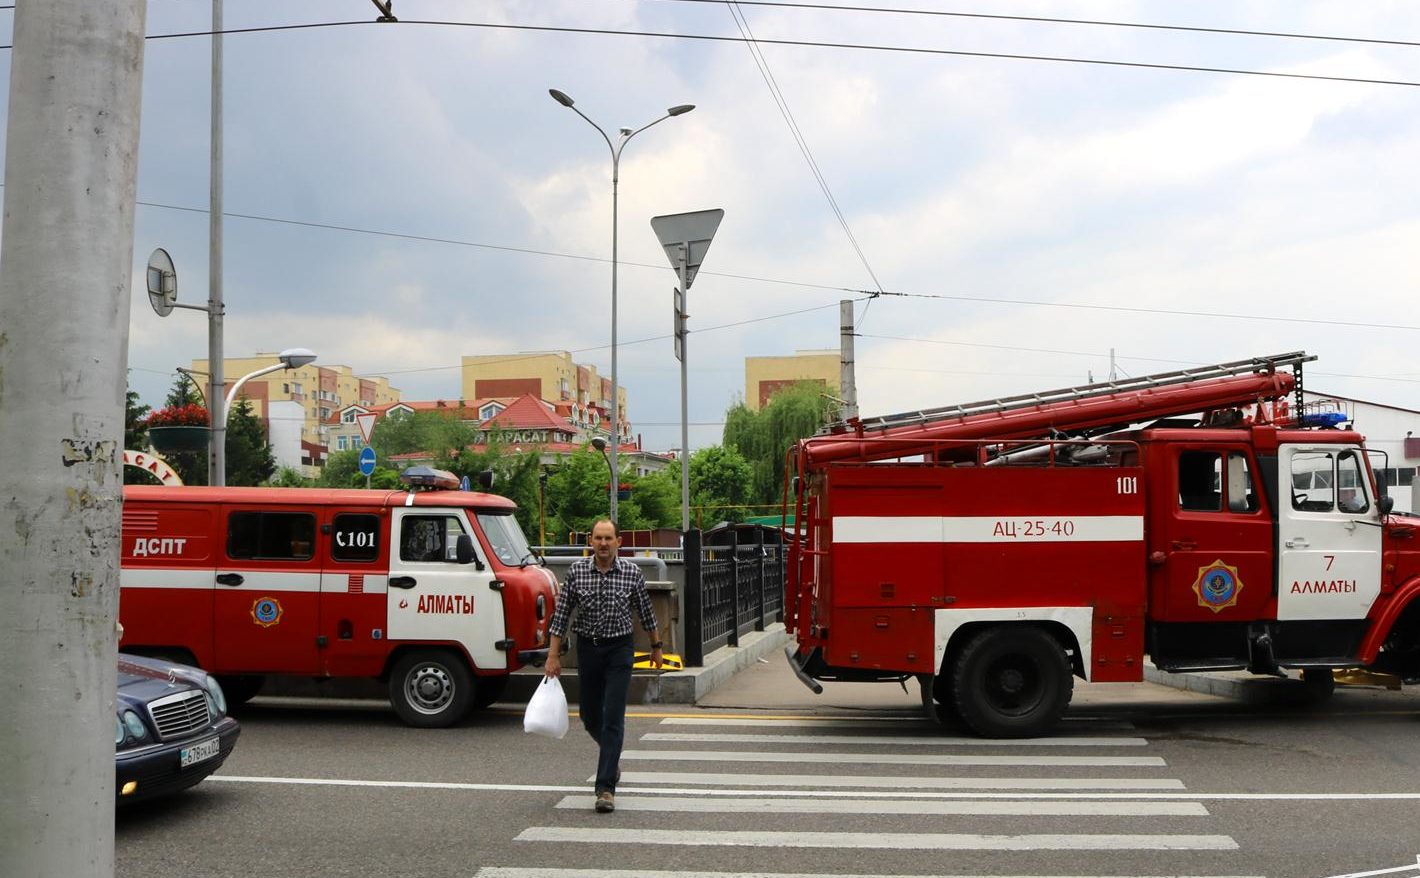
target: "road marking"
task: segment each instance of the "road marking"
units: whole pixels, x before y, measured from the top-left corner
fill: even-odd
[[[762,786],[836,787],[867,788],[878,787],[953,790],[996,789],[1047,790],[1185,790],[1183,781],[1176,779],[1121,778],[930,777],[910,776],[822,776],[802,774],[753,774],[625,771],[622,776],[622,783],[707,785],[751,787]],[[595,777],[589,777],[587,783],[594,783]]]
[[[941,735],[925,736],[792,735],[766,734],[655,732],[647,732],[639,740],[649,741],[719,743],[765,743],[934,746],[999,747],[1134,747],[1147,746],[1147,740],[1135,737],[1082,737],[999,739]]]
[[[1146,793],[959,793],[796,790],[711,790],[705,789],[625,788],[618,792],[653,795],[754,796],[803,796],[875,798],[1027,799],[1118,799],[1139,800],[1180,799],[1194,801],[1420,801],[1420,793]],[[203,782],[236,783],[468,791],[559,793],[585,793],[586,785],[549,785],[435,782],[283,777],[237,776],[215,774]]]
[[[871,833],[849,832],[736,831],[551,827],[529,827],[517,835],[514,840],[602,844],[817,848],[841,849],[846,848],[901,850],[987,850],[1010,851],[1064,850],[1087,851],[1112,850],[1238,850],[1238,844],[1227,835],[1071,834],[988,835],[957,833]]]
[[[704,716],[673,716],[662,718],[660,725],[776,727],[820,728],[870,728],[881,729],[885,722],[911,723],[926,729],[938,729],[937,724],[924,719],[911,717],[815,718],[763,718]],[[1090,722],[1090,728],[1064,729],[1055,739],[1067,737],[1076,732],[1109,730],[1128,731],[1135,729],[1134,723],[1100,719]],[[1085,722],[1088,718],[1080,718],[1075,725]]]
[[[904,815],[941,816],[1015,816],[1206,817],[1210,814],[1201,803],[1177,801],[1014,801],[1010,800],[904,801],[864,801],[860,799],[722,799],[668,796],[628,797],[622,795],[617,800],[617,811],[701,813]],[[559,809],[591,810],[596,800],[592,795],[566,796],[556,804]]]
[[[637,870],[618,870],[600,869],[500,867],[481,867],[474,878],[881,878],[880,874],[802,873],[738,872]],[[1079,876],[937,875],[903,875],[894,878],[1105,878],[1105,876]],[[1179,875],[1166,878],[1264,878],[1264,876],[1185,876]],[[1165,876],[1120,875],[1114,874],[1106,878],[1165,878]]]
[[[962,766],[1078,766],[1163,767],[1167,763],[1160,757],[1079,756],[1007,756],[919,754],[771,752],[644,750],[625,750],[622,759],[672,761],[703,761],[795,763],[871,764],[943,765]]]

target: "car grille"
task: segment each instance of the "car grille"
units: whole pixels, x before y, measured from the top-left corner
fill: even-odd
[[[149,711],[156,725],[161,738],[168,739],[181,736],[206,727],[210,722],[207,701],[203,693],[195,690],[190,690],[159,699],[149,704]]]

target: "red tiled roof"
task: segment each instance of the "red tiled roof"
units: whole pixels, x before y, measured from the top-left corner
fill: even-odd
[[[550,429],[571,432],[575,430],[565,417],[560,417],[550,405],[529,394],[517,398],[502,411],[487,421],[485,425],[506,429]]]

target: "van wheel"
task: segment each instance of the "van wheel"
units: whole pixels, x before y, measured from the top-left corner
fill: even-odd
[[[445,650],[426,650],[407,653],[397,661],[392,670],[389,681],[390,701],[397,714],[408,725],[425,728],[442,728],[455,724],[468,713],[475,695],[473,677],[462,658]]]
[[[509,678],[506,674],[499,676],[487,676],[477,678],[472,705],[473,710],[482,710],[494,704],[503,696],[509,685]]]
[[[265,682],[265,677],[260,675],[218,675],[216,679],[221,686],[229,706],[234,707],[244,704],[257,695]]]
[[[1306,698],[1309,702],[1324,702],[1334,694],[1335,682],[1332,669],[1328,668],[1307,668],[1302,670],[1301,677],[1304,686]]]
[[[967,643],[960,654],[953,670],[953,698],[957,712],[968,727],[981,736],[997,738],[1016,738],[1038,736],[1047,732],[1059,721],[1072,695],[1073,679],[1069,660],[1060,644],[1048,632],[1036,627],[997,627],[982,632]]]

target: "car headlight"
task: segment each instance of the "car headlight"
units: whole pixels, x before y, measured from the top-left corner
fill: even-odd
[[[147,730],[138,714],[132,710],[126,710],[122,715],[122,723],[127,732],[132,738],[141,740],[147,736]]]
[[[125,728],[122,719],[116,715],[116,747],[121,746],[125,739],[126,735]]]
[[[224,716],[227,712],[227,703],[221,687],[215,677],[207,675],[205,679],[205,686],[214,706],[218,716]]]

